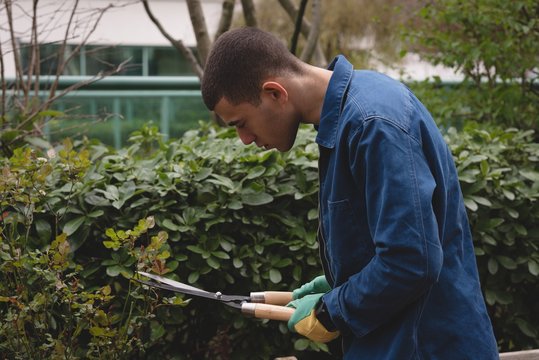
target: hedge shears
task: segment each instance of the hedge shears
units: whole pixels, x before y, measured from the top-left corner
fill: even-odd
[[[137,274],[155,281],[148,281],[137,278],[133,278],[133,280],[148,286],[209,299],[219,301],[227,305],[240,310],[244,314],[248,316],[253,316],[257,318],[284,321],[288,321],[295,309],[284,306],[292,300],[292,292],[287,292],[275,291],[251,292],[249,296],[235,295],[225,295],[220,292],[210,292],[161,276],[140,271],[137,271]]]

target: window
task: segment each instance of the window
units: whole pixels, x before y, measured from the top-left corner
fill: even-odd
[[[180,55],[178,51],[172,47],[114,46],[86,45],[81,48],[78,54],[74,56],[63,70],[62,75],[85,75],[89,76],[96,75],[100,72],[110,70],[119,64],[130,59],[122,72],[114,74],[120,76],[186,76],[194,74],[188,61]],[[40,71],[41,75],[56,74],[58,63],[58,54],[61,44],[40,44],[40,54],[41,58]],[[28,44],[22,44],[20,50],[23,67],[27,70],[31,57],[31,50]],[[76,45],[67,45],[64,52],[64,59],[68,58],[75,49]]]

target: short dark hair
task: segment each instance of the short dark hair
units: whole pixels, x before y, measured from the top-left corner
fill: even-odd
[[[207,59],[201,84],[202,96],[206,106],[213,111],[217,103],[224,97],[232,104],[237,105],[244,102],[250,103],[256,106],[260,104],[260,92],[263,81],[270,76],[281,76],[292,73],[302,73],[301,61],[289,52],[284,43],[270,33],[251,27],[245,27],[228,31],[221,35],[215,42]]]

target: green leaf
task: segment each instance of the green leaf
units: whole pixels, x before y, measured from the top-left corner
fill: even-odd
[[[505,268],[509,270],[513,270],[517,268],[517,266],[516,262],[512,259],[506,256],[496,256],[496,260]]]
[[[309,346],[310,342],[308,339],[299,339],[294,342],[294,349],[298,351],[302,351],[306,350]]]
[[[96,210],[92,212],[87,215],[88,217],[93,218],[97,218],[103,215],[104,213],[104,211],[102,210]]]
[[[276,284],[280,283],[282,279],[282,276],[280,271],[276,269],[270,269],[269,273],[270,281]]]
[[[234,258],[233,261],[233,266],[238,269],[243,267],[244,264],[242,260],[238,258]]]
[[[264,192],[259,193],[247,194],[242,194],[241,198],[243,203],[252,206],[258,206],[262,205],[267,204],[273,201],[273,197],[265,192]]]
[[[528,269],[531,275],[532,274],[534,276],[539,276],[539,265],[536,261],[532,260],[531,259],[528,263]]]
[[[513,226],[517,233],[522,236],[524,237],[527,236],[528,232],[526,228],[521,224],[517,223],[514,223]]]
[[[492,205],[492,203],[486,198],[479,196],[471,196],[471,197],[476,203],[489,207],[493,206]]]
[[[64,225],[63,232],[65,233],[69,236],[73,234],[84,222],[86,218],[85,216],[80,216],[82,217],[75,218],[71,220]]]
[[[197,272],[192,272],[188,277],[188,282],[192,284],[198,281],[200,274]]]
[[[252,179],[257,178],[264,174],[265,170],[266,172],[266,167],[259,165],[256,166],[251,168],[250,168],[248,173],[246,177],[246,179]]]
[[[490,258],[487,265],[488,269],[488,270],[490,274],[494,275],[497,273],[498,269],[498,263],[495,258],[491,258],[491,260]]]
[[[123,270],[121,266],[119,265],[115,265],[113,266],[107,267],[106,271],[107,275],[111,276],[112,277],[117,277],[122,271]]]
[[[243,204],[240,201],[236,200],[232,200],[228,202],[227,207],[232,210],[239,210],[243,208]]]
[[[108,199],[114,201],[120,200],[119,199],[119,191],[117,187],[113,185],[107,185],[105,191],[103,191],[104,196]]]
[[[180,229],[180,227],[172,222],[173,221],[169,219],[165,219],[162,223],[162,226],[172,231],[179,231]]]
[[[211,257],[208,257],[206,261],[209,266],[214,269],[218,270],[221,266],[219,262],[215,258],[210,256]]]
[[[464,201],[466,207],[470,210],[474,212],[478,210],[478,206],[476,202],[474,200],[467,198],[465,198]]]
[[[36,226],[36,231],[39,237],[43,240],[47,240],[51,238],[52,231],[51,226],[48,222],[42,219],[39,219],[34,222],[35,228]]]
[[[202,254],[206,253],[206,251],[199,247],[195,245],[188,245],[186,248],[191,251],[195,253]]]
[[[509,191],[510,190],[503,189],[502,191],[505,197],[510,200],[513,201],[515,199],[515,195],[514,193]]]
[[[205,181],[219,185],[220,185],[231,190],[235,190],[235,185],[233,181],[229,178],[216,174],[211,174],[212,179],[208,179]]]
[[[538,337],[538,333],[537,329],[532,326],[529,322],[522,319],[515,319],[515,321],[520,330],[527,336],[533,339],[535,339]]]
[[[195,175],[193,179],[193,180],[198,182],[199,181],[206,179],[212,172],[212,169],[210,168],[201,168]]]
[[[159,339],[164,336],[166,332],[164,326],[158,322],[156,321],[152,321],[150,325],[151,333],[150,332],[150,337],[151,341],[155,341]]]
[[[225,259],[230,259],[230,256],[226,253],[222,251],[215,251],[210,254],[214,256],[217,258],[227,260]]]
[[[518,172],[524,177],[534,182],[539,182],[539,172],[535,171],[521,170]]]

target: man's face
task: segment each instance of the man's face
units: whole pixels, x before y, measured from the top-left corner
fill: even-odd
[[[264,94],[261,98],[261,102],[258,107],[246,102],[237,105],[233,105],[224,98],[219,101],[215,107],[215,111],[223,120],[229,126],[235,126],[239,137],[243,143],[247,145],[253,143],[268,150],[274,148],[282,152],[288,151],[292,146],[295,140],[299,125],[299,121],[293,114],[292,109],[288,109],[287,102],[280,101],[271,94]]]

